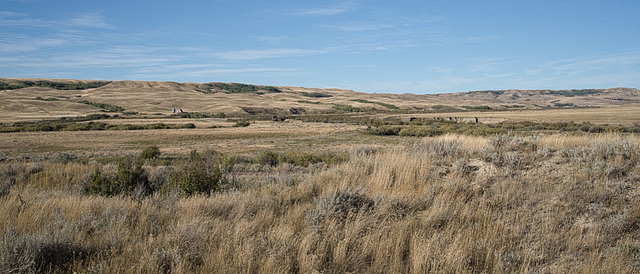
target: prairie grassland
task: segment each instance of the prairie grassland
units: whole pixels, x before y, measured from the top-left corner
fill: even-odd
[[[176,191],[108,196],[90,195],[83,191],[97,167],[106,174],[117,172],[112,164],[69,162],[14,162],[1,164],[0,210],[0,268],[5,272],[52,272],[239,273],[255,272],[278,273],[343,272],[388,273],[579,272],[638,273],[640,266],[640,139],[633,135],[585,135],[577,136],[508,137],[477,137],[445,135],[434,138],[414,139],[403,145],[382,147],[354,146],[349,152],[349,157],[333,163],[328,161],[305,165],[289,159],[297,155],[265,153],[255,158],[240,157],[224,175],[219,192],[187,196]],[[152,184],[169,184],[172,167],[148,161],[144,167]]]
[[[10,158],[44,158],[53,157],[61,152],[75,154],[88,158],[113,157],[136,153],[146,146],[154,144],[161,146],[166,154],[185,154],[194,149],[202,151],[211,149],[223,152],[240,152],[261,151],[267,149],[307,149],[316,150],[324,148],[348,150],[350,146],[358,144],[374,144],[379,137],[360,134],[356,131],[366,129],[366,126],[344,124],[304,123],[297,121],[279,123],[268,121],[252,121],[250,127],[236,128],[213,128],[199,127],[195,129],[91,131],[28,132],[0,133],[0,161],[3,157]],[[200,119],[199,125],[210,125],[228,126],[234,124],[213,119]],[[383,143],[388,143],[391,139],[386,137]]]
[[[534,110],[493,111],[473,112],[438,113],[428,114],[413,114],[404,116],[421,117],[438,117],[446,119],[449,117],[455,117],[466,118],[466,121],[472,121],[476,116],[483,123],[496,123],[504,121],[520,122],[524,121],[541,122],[588,122],[596,124],[619,124],[630,125],[636,123],[640,123],[640,107],[637,105],[628,105],[626,106],[594,108],[564,108],[556,109]]]

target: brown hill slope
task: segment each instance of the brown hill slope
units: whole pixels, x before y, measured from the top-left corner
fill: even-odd
[[[228,115],[257,114],[280,115],[322,113],[335,113],[361,110],[379,112],[438,112],[471,109],[530,109],[553,108],[594,107],[612,107],[640,103],[640,93],[638,89],[624,88],[581,90],[523,90],[481,91],[441,94],[397,94],[365,93],[348,90],[293,87],[274,87],[239,84],[209,83],[190,83],[135,81],[54,80],[34,79],[6,79],[0,79],[0,111],[3,121],[15,121],[85,115],[110,111],[118,113],[137,113],[141,115],[170,114],[174,108],[190,112],[217,113],[223,112]]]

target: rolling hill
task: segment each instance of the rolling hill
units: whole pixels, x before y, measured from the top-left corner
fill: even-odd
[[[185,112],[210,113],[224,113],[228,116],[253,115],[288,115],[356,112],[381,113],[440,113],[447,112],[525,109],[606,108],[640,104],[640,90],[633,88],[592,89],[582,90],[520,90],[478,91],[438,94],[396,94],[366,93],[340,89],[325,89],[287,86],[277,87],[229,83],[188,83],[141,81],[112,81],[33,79],[16,79],[2,78],[0,82],[0,111],[3,122],[54,118],[112,112],[122,115],[150,116],[171,114],[174,109],[181,109]]]

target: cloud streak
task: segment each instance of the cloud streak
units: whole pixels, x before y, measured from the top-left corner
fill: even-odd
[[[322,8],[318,9],[307,10],[296,12],[290,13],[290,15],[301,16],[328,16],[340,14],[347,12],[348,10],[344,8]]]
[[[88,12],[78,13],[65,20],[50,20],[39,18],[32,18],[28,15],[23,13],[1,11],[0,14],[0,26],[18,28],[59,28],[63,27],[72,28],[114,28],[106,22],[106,19],[101,12]]]
[[[228,60],[240,60],[238,61],[256,60],[274,58],[303,57],[303,56],[318,55],[327,53],[331,51],[327,49],[323,50],[295,49],[297,48],[278,48],[274,49],[258,49],[240,50],[219,52],[215,53],[209,54],[211,57],[223,59]]]

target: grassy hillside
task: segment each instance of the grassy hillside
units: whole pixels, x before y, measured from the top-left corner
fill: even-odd
[[[99,105],[108,105],[127,115],[154,116],[171,114],[174,108],[187,112],[210,113],[224,113],[231,116],[260,115],[267,117],[274,115],[280,116],[329,113],[346,114],[359,112],[366,113],[438,113],[447,112],[520,110],[554,108],[571,109],[633,105],[640,103],[640,92],[636,89],[582,90],[550,90],[528,91],[517,90],[495,91],[481,91],[461,93],[426,95],[404,94],[374,94],[335,89],[322,89],[291,87],[276,87],[229,83],[185,83],[165,82],[52,80],[30,79],[0,79],[0,98],[5,104],[0,105],[1,122],[45,119],[101,113],[107,111]],[[83,102],[93,103],[94,108],[83,106]]]

